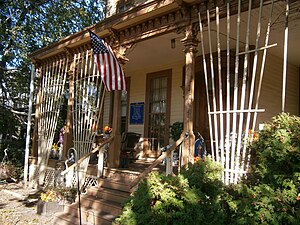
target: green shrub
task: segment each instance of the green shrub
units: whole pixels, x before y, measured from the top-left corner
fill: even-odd
[[[300,192],[300,153],[299,148],[300,126],[300,121],[299,117],[282,114],[273,118],[271,123],[265,125],[264,129],[258,133],[259,138],[253,142],[250,146],[252,153],[251,168],[247,179],[242,183],[236,186],[229,187],[227,191],[228,195],[226,200],[228,212],[231,216],[232,220],[227,223],[244,224],[300,224],[300,200],[298,196]]]
[[[178,176],[166,176],[161,174],[153,173],[139,185],[138,189],[125,205],[123,213],[114,224],[124,224],[128,225],[143,224],[220,224],[231,224],[256,225],[260,224],[289,225],[300,225],[300,139],[300,117],[290,116],[284,113],[273,118],[272,122],[265,125],[264,129],[258,133],[258,138],[251,143],[249,147],[252,155],[250,171],[246,178],[236,185],[224,186],[221,180],[222,167],[208,157],[191,165]]]
[[[221,181],[221,167],[215,163],[209,158],[204,161],[199,161],[193,165],[190,165],[189,169],[177,176],[167,176],[154,172],[150,173],[149,178],[145,180],[141,183],[131,199],[126,203],[122,214],[115,222],[115,224],[125,224],[127,225],[142,224],[215,224],[223,220],[224,215],[220,205],[220,200],[219,196],[223,189],[223,185]]]
[[[265,125],[264,129],[259,132],[259,138],[250,146],[253,154],[252,155],[250,179],[252,183],[256,182],[269,184],[271,187],[283,189],[289,184],[285,183],[290,181],[299,187],[300,183],[300,153],[299,149],[300,143],[300,118],[295,116],[290,116],[286,114],[281,114],[276,117],[274,117],[271,123]]]

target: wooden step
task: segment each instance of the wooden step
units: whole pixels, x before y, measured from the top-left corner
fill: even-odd
[[[79,218],[81,214],[81,225],[104,225],[111,224],[122,212],[122,205],[130,195],[130,187],[131,181],[137,177],[140,173],[138,172],[122,170],[122,171],[115,169],[106,174],[107,177],[101,178],[98,179],[98,186],[91,187],[87,188],[86,194],[80,194],[80,201],[81,213],[79,216],[79,209],[78,211],[79,203],[77,196],[76,202],[70,205],[65,205],[63,213],[55,213],[56,216],[54,224],[63,225],[79,224]]]
[[[98,187],[91,187],[89,188],[88,189],[86,195],[93,196],[107,200],[113,201],[114,202],[121,203],[121,204],[129,198],[130,194],[130,193],[118,190],[108,188]]]
[[[81,196],[80,201],[82,209],[83,208],[90,209],[90,208],[96,211],[101,212],[108,212],[112,214],[113,215],[117,215],[121,213],[122,212],[122,208],[120,203],[115,202],[103,199],[93,196],[85,195],[87,196]],[[72,207],[78,208],[78,200],[77,202],[69,206],[69,208]]]
[[[131,182],[136,178],[139,176],[140,172],[130,170],[126,169],[104,169],[103,177],[106,178],[107,178],[121,182],[127,183]]]
[[[113,220],[117,217],[111,215],[107,213],[97,213],[97,212],[93,210],[89,210],[81,209],[81,224],[84,225],[111,225]],[[80,224],[79,214],[77,209],[77,212],[75,216],[73,213],[69,213],[65,212],[56,213],[56,217],[53,224],[56,225],[75,225]]]
[[[113,189],[121,191],[130,193],[130,187],[131,182],[126,183],[122,181],[114,180],[116,179],[104,178],[99,178],[98,181],[98,185],[101,187],[106,188]]]

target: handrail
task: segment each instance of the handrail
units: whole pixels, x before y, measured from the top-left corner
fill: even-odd
[[[113,140],[114,136],[113,136],[109,138],[102,143],[90,152],[89,153],[85,155],[76,162],[69,167],[65,170],[61,172],[61,175],[65,175],[68,171],[72,169],[76,166],[78,165],[94,153],[98,151],[105,145]]]
[[[155,167],[173,151],[181,144],[186,137],[187,134],[186,133],[182,133],[180,138],[165,152],[158,158],[142,173],[134,180],[132,182],[130,188],[131,189],[137,185],[147,174],[151,172],[151,170]]]

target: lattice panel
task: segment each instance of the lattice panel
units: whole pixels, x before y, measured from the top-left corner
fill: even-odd
[[[237,183],[240,177],[245,174],[249,165],[250,155],[247,145],[252,138],[256,123],[257,113],[262,111],[258,107],[266,58],[267,49],[276,46],[276,44],[269,45],[269,40],[274,0],[268,5],[264,5],[262,0],[260,0],[260,8],[252,9],[252,1],[249,0],[248,11],[241,12],[242,1],[238,0],[238,11],[236,17],[230,16],[231,2],[227,1],[227,17],[220,20],[219,7],[215,5],[208,5],[205,16],[199,12],[199,21],[203,62],[203,68],[206,90],[206,97],[210,135],[210,148],[213,159],[221,163],[224,168],[223,179],[226,184],[233,183]],[[264,41],[260,41],[260,37],[264,35]],[[214,4],[213,1],[208,4]],[[207,27],[203,27],[205,23]]]
[[[45,168],[47,165],[51,150],[53,142],[61,105],[62,98],[64,94],[66,78],[67,74],[68,66],[68,59],[65,55],[60,58],[56,58],[43,64],[41,68],[42,77],[40,97],[39,110],[40,118],[38,124],[38,145],[39,155],[38,160],[39,170],[39,182],[42,182],[44,180],[45,172]]]

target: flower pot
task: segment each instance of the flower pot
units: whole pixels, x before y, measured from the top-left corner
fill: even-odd
[[[40,199],[39,198],[37,205],[37,214],[42,215],[51,215],[57,212],[63,212],[64,208],[64,204],[63,203],[55,202],[44,202]]]

